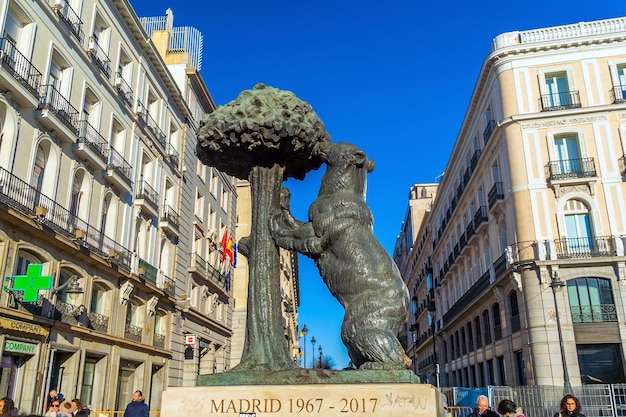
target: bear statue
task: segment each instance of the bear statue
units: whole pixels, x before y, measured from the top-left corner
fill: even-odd
[[[294,218],[290,211],[288,190],[283,188],[281,195],[281,210],[270,219],[270,229],[277,246],[296,251],[313,259],[323,280],[334,297],[341,303],[345,310],[341,333],[342,340],[354,365],[360,369],[405,369],[410,366],[410,362],[396,336],[407,319],[409,300],[409,294],[396,265],[373,232],[373,216],[365,200],[367,174],[373,170],[374,162],[368,159],[364,151],[349,143],[321,142],[316,152],[327,166],[317,198],[309,208],[309,222],[302,222]]]

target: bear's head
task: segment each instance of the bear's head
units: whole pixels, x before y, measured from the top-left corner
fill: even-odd
[[[317,149],[317,154],[327,166],[327,170],[322,179],[322,186],[320,190],[320,194],[327,194],[339,191],[350,191],[365,198],[366,182],[366,174],[374,170],[374,161],[368,160],[365,152],[352,144],[345,142],[336,143],[328,142],[322,142]]]

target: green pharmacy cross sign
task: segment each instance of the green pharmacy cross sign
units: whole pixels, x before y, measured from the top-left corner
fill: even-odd
[[[48,290],[52,288],[52,276],[42,276],[42,264],[29,264],[27,270],[27,274],[14,276],[13,288],[9,288],[5,287],[5,291],[24,291],[23,302],[38,302],[39,290]]]

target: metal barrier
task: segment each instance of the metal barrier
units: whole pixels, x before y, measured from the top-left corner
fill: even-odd
[[[521,386],[517,387],[501,386],[489,386],[485,388],[472,389],[457,387],[442,387],[441,391],[446,395],[448,402],[448,408],[452,413],[452,417],[466,417],[471,411],[477,397],[486,391],[491,408],[495,411],[500,401],[504,399],[510,399],[522,408],[525,415],[529,417],[553,417],[559,410],[560,401],[564,394],[562,386]],[[580,401],[582,405],[582,412],[588,417],[604,417],[613,416],[626,417],[626,384],[591,384],[572,388],[572,392]]]
[[[101,411],[97,410],[91,410],[90,415],[90,417],[123,417],[124,415],[124,410],[105,410]],[[149,413],[149,417],[160,417],[160,410],[156,410],[158,411],[150,411]]]

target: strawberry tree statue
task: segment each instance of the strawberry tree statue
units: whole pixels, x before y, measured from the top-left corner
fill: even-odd
[[[280,370],[298,367],[290,356],[285,340],[281,307],[279,250],[270,233],[269,224],[272,214],[280,210],[281,184],[288,178],[303,179],[309,171],[318,169],[322,162],[317,153],[320,143],[329,142],[330,138],[322,122],[308,103],[300,100],[293,93],[258,84],[251,90],[244,91],[233,101],[204,116],[200,124],[198,135],[197,156],[204,164],[215,167],[225,173],[250,182],[252,219],[250,235],[239,241],[238,250],[248,258],[249,270],[248,302],[246,336],[241,361],[236,370]]]

